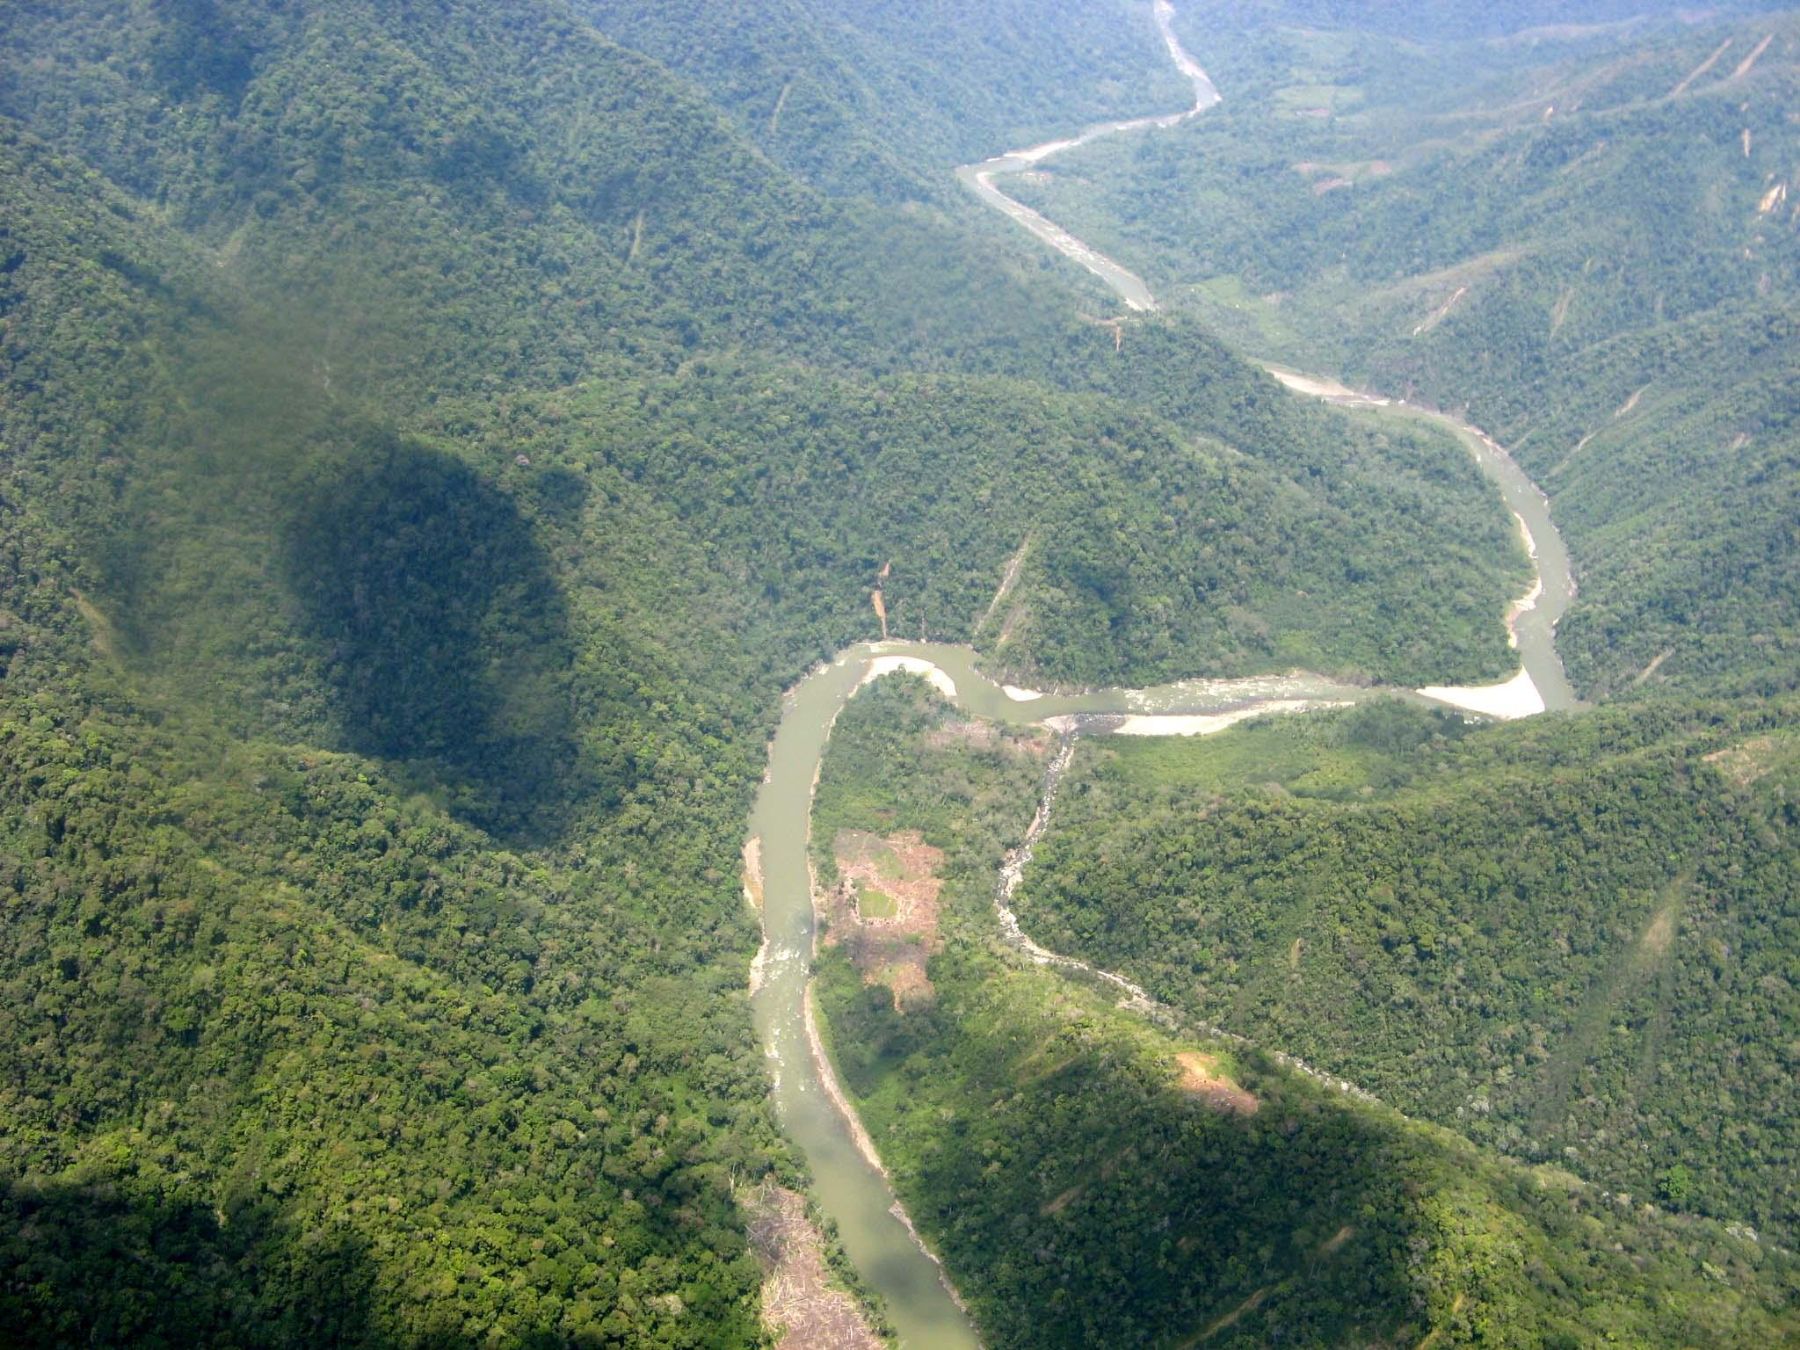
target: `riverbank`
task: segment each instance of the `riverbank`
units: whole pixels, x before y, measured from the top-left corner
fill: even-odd
[[[1553,708],[1577,707],[1578,701],[1554,646],[1554,628],[1577,591],[1565,548],[1550,519],[1549,499],[1495,440],[1477,427],[1445,413],[1398,399],[1352,389],[1336,380],[1266,363],[1263,368],[1287,389],[1349,410],[1390,412],[1439,424],[1457,437],[1506,500],[1520,532],[1521,542],[1534,570],[1527,590],[1509,606],[1504,616],[1510,647],[1521,652],[1521,669],[1506,680],[1480,686],[1428,686],[1416,690],[1419,696],[1463,710],[1508,721],[1536,715]],[[1547,580],[1540,531],[1551,541],[1557,574]],[[1527,630],[1531,651],[1522,649],[1522,625],[1529,614],[1541,621]]]
[[[995,683],[978,670],[972,648],[883,641],[852,648],[818,667],[788,694],[750,827],[759,849],[764,944],[754,996],[758,1028],[771,1061],[776,1114],[809,1160],[821,1209],[834,1220],[850,1258],[884,1300],[903,1344],[953,1349],[980,1344],[964,1307],[893,1193],[876,1146],[837,1081],[814,1012],[809,966],[818,922],[808,856],[814,790],[836,716],[857,690],[890,673],[918,674],[967,715],[1015,725],[1040,724],[1064,733],[1027,839],[1007,859],[995,892],[1001,934],[1028,958],[1111,984],[1129,1007],[1153,1016],[1162,1010],[1142,989],[1124,978],[1043,948],[1022,931],[1008,902],[1049,819],[1058,782],[1074,753],[1074,733],[1087,730],[1135,735],[1207,735],[1254,717],[1342,706],[1378,692],[1302,672],[1233,681],[1188,681],[1148,690],[1112,689],[1062,695]],[[1384,414],[1434,418],[1457,434],[1500,490],[1534,548],[1534,586],[1506,615],[1523,667],[1512,680],[1482,689],[1441,686],[1406,692],[1497,716],[1514,716],[1575,702],[1554,650],[1554,623],[1573,588],[1545,498],[1503,450],[1476,430],[1442,415],[1347,390],[1338,383],[1285,371],[1298,391]],[[1177,124],[1220,101],[1204,71],[1179,45],[1168,0],[1155,0],[1155,18],[1172,60],[1195,84],[1193,109],[1101,126],[961,169],[957,173],[977,196],[1101,278],[1133,309],[1153,311],[1156,300],[1141,278],[999,190],[994,180],[1101,137]],[[1004,596],[1030,539],[999,583]],[[1346,1093],[1364,1095],[1354,1085],[1314,1073]],[[1313,1074],[1293,1058],[1273,1051],[1279,1062]]]

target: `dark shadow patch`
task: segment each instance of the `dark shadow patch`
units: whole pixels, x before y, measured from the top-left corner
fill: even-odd
[[[6,1344],[39,1347],[133,1346],[141,1349],[317,1345],[382,1348],[396,1343],[375,1324],[373,1268],[359,1240],[347,1229],[326,1225],[302,1235],[267,1206],[251,1203],[225,1212],[155,1194],[133,1194],[120,1184],[50,1185],[0,1180],[0,1324]]]
[[[428,778],[459,817],[515,842],[543,844],[556,835],[577,775],[569,681],[573,653],[567,611],[549,560],[511,499],[453,457],[380,432],[362,434],[360,446],[302,489],[286,533],[287,578],[311,636],[324,645],[345,748],[403,765]]]
[[[481,202],[496,188],[505,194],[514,204],[541,208],[551,196],[548,186],[532,172],[526,155],[520,144],[495,127],[478,125],[465,129],[430,159],[429,172],[438,183],[471,204]]]
[[[856,988],[835,956],[820,971],[835,1057],[858,1096],[892,1090],[895,1075],[938,1109],[916,1111],[891,1147],[909,1170],[904,1199],[921,1229],[933,1237],[995,1342],[1045,1346],[1416,1343],[1424,1333],[1408,1258],[1436,1239],[1418,1221],[1419,1196],[1444,1185],[1437,1159],[1404,1133],[1296,1083],[1254,1051],[1236,1069],[1263,1107],[1251,1115],[1232,1114],[1177,1088],[1176,1064],[1148,1062],[1124,1041],[1075,1020],[1056,1032],[965,1015],[967,993],[950,970],[933,965],[943,995],[930,1016],[899,1018],[885,1001]],[[1320,1246],[1348,1226],[1356,1236],[1323,1253]]]
[[[574,471],[559,467],[550,467],[536,474],[533,480],[533,494],[540,514],[560,523],[571,523],[578,520],[591,494],[591,489],[586,479]]]
[[[208,94],[222,96],[235,109],[255,74],[256,49],[248,36],[228,17],[220,13],[216,0],[171,0],[156,7],[157,28],[147,53],[152,77],[171,99],[179,103]]]

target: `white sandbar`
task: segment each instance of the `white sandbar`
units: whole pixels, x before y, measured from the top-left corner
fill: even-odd
[[[868,671],[859,683],[859,688],[887,675],[897,673],[910,673],[922,676],[945,697],[954,700],[957,695],[956,685],[948,674],[931,662],[920,658],[903,656],[882,656],[872,660]]]
[[[1502,683],[1485,686],[1445,687],[1427,687],[1416,691],[1424,697],[1465,710],[1505,720],[1514,720],[1544,713],[1547,705],[1529,673],[1522,669],[1514,677]]]
[[[1279,700],[1258,703],[1247,707],[1214,714],[1147,714],[1126,716],[1120,725],[1112,729],[1112,734],[1131,736],[1203,736],[1215,734],[1241,722],[1265,715],[1292,713],[1326,706],[1310,700]]]

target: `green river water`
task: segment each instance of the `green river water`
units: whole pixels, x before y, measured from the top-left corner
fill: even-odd
[[[836,716],[877,662],[926,662],[954,685],[954,702],[969,714],[1017,724],[1080,713],[1115,713],[1142,717],[1262,711],[1296,712],[1366,697],[1370,691],[1303,674],[1232,681],[1191,681],[1144,691],[1113,690],[1068,697],[1016,698],[976,671],[973,651],[956,645],[892,643],[858,645],[814,670],[788,694],[749,828],[761,860],[765,946],[758,963],[755,1018],[770,1064],[777,1115],[810,1164],[815,1195],[864,1281],[882,1297],[902,1345],[919,1350],[957,1350],[980,1343],[939,1265],[915,1237],[886,1178],[859,1145],[860,1126],[838,1102],[829,1068],[814,1051],[808,990],[816,927],[807,857],[813,787]],[[1433,412],[1336,388],[1327,400],[1375,415],[1431,419],[1457,433],[1522,523],[1536,560],[1542,592],[1523,604],[1514,629],[1521,660],[1541,706],[1556,710],[1576,704],[1554,645],[1554,626],[1574,593],[1569,561],[1543,494],[1503,450],[1471,427]],[[1157,0],[1157,19],[1173,62],[1195,82],[1196,102],[1193,111],[1093,128],[1078,138],[1001,157],[960,171],[965,182],[984,200],[1107,281],[1132,308],[1151,311],[1156,303],[1143,280],[998,191],[993,179],[1028,169],[1057,151],[1107,135],[1174,124],[1217,103],[1217,92],[1175,39],[1167,0]],[[1136,724],[1147,734],[1193,728],[1149,721]]]

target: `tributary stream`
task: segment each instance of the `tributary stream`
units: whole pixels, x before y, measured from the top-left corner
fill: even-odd
[[[810,1162],[815,1195],[864,1281],[882,1296],[902,1344],[912,1350],[955,1350],[980,1344],[943,1271],[915,1235],[820,1047],[808,990],[816,935],[808,853],[812,792],[836,716],[864,680],[896,668],[924,672],[965,713],[1016,725],[1086,714],[1115,714],[1085,724],[1087,729],[1134,734],[1205,734],[1261,713],[1294,713],[1356,700],[1372,692],[1305,673],[1227,681],[1195,680],[1148,690],[1112,690],[1067,697],[1004,689],[976,670],[974,651],[961,646],[890,642],[854,646],[804,678],[788,695],[751,821],[751,852],[760,862],[765,945],[754,976],[756,1025],[771,1063],[778,1118]],[[1441,414],[1345,389],[1330,380],[1273,370],[1291,389],[1350,408],[1437,421],[1463,440],[1518,519],[1538,577],[1507,617],[1523,662],[1519,676],[1498,685],[1474,689],[1433,688],[1416,693],[1439,702],[1505,718],[1575,705],[1554,646],[1554,626],[1574,593],[1568,559],[1542,493],[1501,448],[1476,430]],[[1156,0],[1156,17],[1171,58],[1196,87],[1194,109],[1168,116],[1105,124],[1069,140],[1018,152],[958,171],[979,196],[1100,276],[1134,309],[1153,310],[1156,302],[1144,280],[1001,193],[993,180],[1026,170],[1059,151],[1112,134],[1177,124],[1220,101],[1210,82],[1175,37],[1168,0]]]

